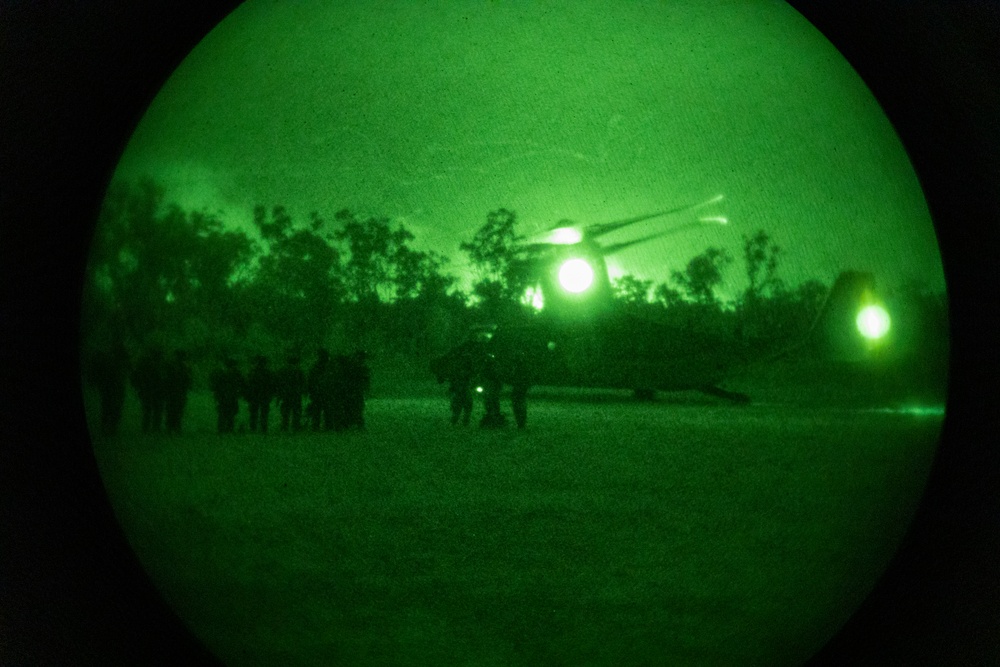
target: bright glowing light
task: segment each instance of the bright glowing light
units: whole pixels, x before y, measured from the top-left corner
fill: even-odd
[[[883,408],[875,410],[877,412],[892,414],[901,414],[922,417],[928,416],[930,417],[943,416],[945,413],[945,406],[940,405],[934,406],[904,406],[889,408]]]
[[[557,244],[565,244],[567,245],[579,243],[582,239],[582,234],[578,229],[571,227],[562,227],[553,231],[551,237],[551,242]]]
[[[729,222],[727,218],[722,216],[712,216],[706,217],[699,218],[699,221],[704,222],[713,222],[725,225]]]
[[[484,390],[482,386],[477,386],[476,388],[476,392],[478,393],[482,393]]]
[[[882,307],[878,305],[871,305],[862,309],[858,314],[856,321],[857,327],[861,334],[867,338],[872,340],[882,338],[888,331],[890,327],[890,319],[886,310]]]
[[[535,310],[540,311],[544,308],[544,300],[542,291],[536,286],[532,286],[527,288],[521,300],[523,304],[532,306]]]
[[[591,266],[583,259],[576,258],[568,260],[561,265],[558,276],[559,281],[563,288],[572,293],[580,293],[586,290],[593,284],[594,276],[594,272]]]

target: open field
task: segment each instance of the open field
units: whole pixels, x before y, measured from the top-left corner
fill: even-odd
[[[446,665],[621,664],[745,665],[798,664],[833,634],[866,594],[895,548],[918,501],[934,452],[942,417],[838,408],[813,409],[780,404],[732,406],[705,398],[640,404],[612,394],[571,401],[556,394],[533,400],[526,432],[450,428],[444,398],[377,398],[369,401],[367,433],[216,436],[210,396],[196,393],[188,413],[189,434],[176,438],[135,434],[135,405],[128,405],[123,436],[94,445],[111,499],[139,557],[172,605],[213,651],[232,665]]]

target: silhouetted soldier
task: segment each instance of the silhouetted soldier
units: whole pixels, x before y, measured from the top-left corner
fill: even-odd
[[[512,409],[518,429],[526,428],[527,410],[527,395],[532,382],[531,370],[527,355],[524,350],[518,349],[513,353],[508,371],[511,388],[511,403]]]
[[[188,395],[193,383],[193,376],[191,368],[187,360],[186,352],[182,350],[176,350],[172,358],[164,365],[163,374],[163,380],[167,433],[180,434],[182,429],[182,421]]]
[[[361,430],[365,428],[364,412],[365,408],[365,397],[370,388],[370,370],[366,363],[367,357],[366,352],[359,350],[349,356],[343,357],[341,372],[341,382],[344,416],[344,427]]]
[[[348,406],[350,391],[350,383],[351,363],[347,355],[339,354],[332,358],[328,371],[328,388],[325,393],[329,397],[328,410],[329,423],[327,428],[339,432],[347,429],[349,422],[349,410]]]
[[[296,432],[302,429],[302,401],[303,395],[306,391],[306,381],[305,374],[300,366],[299,356],[290,354],[286,357],[284,365],[276,373],[276,380],[277,398],[281,417],[280,430],[284,432],[290,429]]]
[[[90,358],[85,370],[88,380],[97,390],[100,402],[100,427],[103,434],[109,436],[117,434],[121,419],[129,376],[129,361],[128,354],[120,340],[115,340],[108,348],[96,351]]]
[[[132,375],[132,383],[136,391],[142,409],[142,422],[141,426],[144,433],[159,432],[162,426],[164,413],[164,404],[163,367],[162,350],[156,346],[151,346],[140,358]]]
[[[333,369],[329,353],[326,349],[320,348],[317,353],[317,360],[310,369],[307,378],[307,389],[310,399],[309,409],[311,424],[314,431],[332,429],[332,419],[331,408],[333,388]]]
[[[463,425],[468,425],[470,420],[474,402],[473,397],[473,390],[475,370],[477,366],[477,345],[472,341],[466,341],[432,363],[432,371],[439,383],[448,382],[447,392],[449,399],[451,415],[451,425],[457,425],[460,420]]]
[[[215,399],[218,419],[217,428],[219,433],[232,433],[235,429],[235,419],[238,412],[239,398],[245,393],[245,380],[234,359],[230,357],[226,357],[221,368],[214,369],[210,377],[210,388]]]
[[[264,434],[268,433],[268,427],[270,404],[275,392],[276,386],[275,375],[268,367],[268,359],[262,355],[258,355],[254,358],[255,363],[249,374],[247,379],[245,396],[249,407],[249,427],[252,432],[256,432],[259,426],[260,432]]]
[[[501,399],[502,383],[499,365],[494,354],[486,354],[482,362],[481,375],[485,409],[485,413],[480,423],[482,428],[503,428],[506,424],[506,419],[501,410]]]

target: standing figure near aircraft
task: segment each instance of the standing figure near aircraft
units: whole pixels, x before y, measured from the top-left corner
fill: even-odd
[[[285,363],[276,373],[276,391],[280,415],[280,431],[285,432],[290,430],[294,432],[300,431],[302,426],[302,403],[303,395],[306,391],[306,383],[305,374],[300,366],[300,360],[297,355],[289,354],[285,359]]]
[[[265,435],[268,431],[270,404],[276,392],[276,383],[275,376],[268,366],[268,358],[263,355],[257,355],[254,359],[254,365],[247,378],[245,397],[248,403],[249,411],[249,427],[252,433],[259,431]]]
[[[451,414],[451,424],[454,426],[460,423],[465,426],[469,424],[474,403],[474,377],[477,365],[477,348],[474,341],[469,339],[432,362],[431,369],[438,383],[447,383],[447,391]]]
[[[219,433],[233,433],[235,429],[235,421],[239,406],[239,398],[245,393],[245,379],[239,369],[235,360],[231,357],[225,357],[222,367],[215,369],[210,376],[210,387],[215,400],[218,418],[217,429]]]
[[[481,376],[485,409],[485,413],[480,423],[481,428],[503,428],[506,424],[506,419],[501,410],[501,399],[502,383],[500,367],[495,355],[488,352],[482,360]]]
[[[513,352],[508,370],[508,375],[511,386],[511,404],[517,428],[522,429],[526,428],[527,410],[527,395],[532,382],[531,371],[526,352],[522,349],[518,349]]]
[[[332,416],[333,388],[334,370],[329,353],[326,349],[320,348],[317,353],[317,360],[310,369],[307,376],[307,390],[310,401],[308,411],[313,431],[329,430],[333,427]]]
[[[337,354],[332,357],[326,377],[327,386],[324,392],[328,399],[328,423],[325,429],[339,432],[346,430],[348,423],[348,406],[350,361],[347,355]]]
[[[108,348],[96,351],[88,360],[84,371],[88,380],[97,390],[100,402],[100,427],[103,434],[109,437],[117,434],[123,410],[129,376],[129,360],[127,351],[120,340],[116,340]]]
[[[343,401],[344,428],[361,430],[365,428],[364,412],[365,408],[365,398],[370,388],[371,376],[370,370],[367,364],[367,354],[361,349],[343,358],[341,381],[342,393],[340,397]]]
[[[188,394],[192,387],[193,381],[193,373],[184,350],[176,350],[172,358],[163,367],[163,381],[167,432],[173,434],[181,434],[183,414],[186,405]]]
[[[476,363],[476,350],[471,342],[461,347],[453,362],[452,374],[449,380],[448,392],[450,397],[451,419],[451,424],[456,425],[460,422],[464,427],[469,425],[474,404],[474,378]]]
[[[132,383],[136,391],[142,410],[142,420],[141,427],[143,433],[154,433],[160,431],[163,423],[164,409],[163,366],[162,350],[157,346],[151,346],[140,358],[132,374]]]

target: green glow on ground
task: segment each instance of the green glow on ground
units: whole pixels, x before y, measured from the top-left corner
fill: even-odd
[[[920,405],[908,405],[894,408],[883,408],[876,411],[888,414],[895,414],[908,415],[922,417],[942,417],[945,413],[945,405],[932,405],[928,406]]]
[[[576,258],[565,261],[561,266],[559,270],[558,276],[560,284],[566,291],[577,294],[585,291],[593,284],[594,278],[594,271],[590,264],[584,260],[579,258]]]
[[[869,305],[861,310],[856,319],[856,324],[858,329],[862,335],[871,340],[877,340],[882,338],[888,333],[890,326],[890,318],[888,312],[882,307],[878,305]]]

